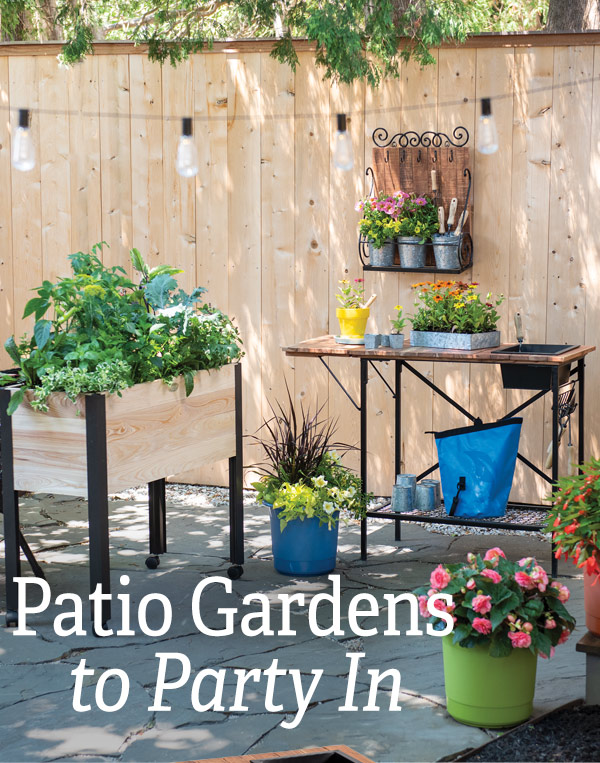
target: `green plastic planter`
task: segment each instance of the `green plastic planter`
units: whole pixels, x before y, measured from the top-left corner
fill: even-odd
[[[510,656],[497,658],[491,657],[486,646],[466,648],[453,644],[451,635],[443,638],[444,673],[448,713],[456,720],[467,725],[489,728],[513,726],[523,722],[531,716],[535,688],[537,656],[527,649],[514,649]]]

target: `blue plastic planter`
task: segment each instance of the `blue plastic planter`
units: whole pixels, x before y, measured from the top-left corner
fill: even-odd
[[[295,519],[288,523],[282,533],[280,529],[280,522],[278,515],[281,510],[269,507],[274,565],[276,571],[286,575],[302,575],[311,576],[329,573],[335,568],[336,562],[339,522],[330,530],[326,524],[319,525],[318,518]]]

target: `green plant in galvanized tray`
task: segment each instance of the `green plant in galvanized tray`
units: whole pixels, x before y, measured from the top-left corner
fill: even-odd
[[[135,384],[158,379],[170,383],[178,376],[184,376],[187,395],[193,390],[194,375],[198,370],[218,368],[241,357],[239,333],[227,316],[200,300],[205,290],[200,286],[188,294],[178,287],[174,276],[182,271],[167,264],[150,269],[136,249],[131,250],[132,266],[141,275],[141,284],[134,283],[121,266],[106,268],[100,259],[102,244],[96,244],[90,253],[80,252],[69,256],[73,275],[55,282],[44,281],[25,308],[24,317],[33,315],[36,320],[32,336],[25,335],[18,342],[11,336],[4,345],[16,367],[16,373],[0,375],[0,385],[17,384],[22,385],[12,396],[9,413],[13,412],[24,399],[25,389],[35,390],[32,407],[47,411],[47,398],[53,391],[63,391],[74,401],[79,394],[93,392],[117,393]]]

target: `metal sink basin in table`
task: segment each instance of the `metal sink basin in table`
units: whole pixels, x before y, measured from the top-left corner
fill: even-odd
[[[504,389],[518,389],[537,390],[550,389],[552,382],[552,367],[541,364],[530,365],[522,364],[513,364],[507,359],[506,363],[501,363],[501,369]],[[517,354],[545,356],[556,356],[578,347],[580,345],[534,344],[528,344],[514,345],[493,351],[493,354],[503,355],[513,355]],[[569,382],[570,363],[558,366],[559,385]]]

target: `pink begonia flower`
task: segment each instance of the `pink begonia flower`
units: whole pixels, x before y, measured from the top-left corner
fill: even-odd
[[[508,622],[513,623],[517,622],[516,621],[516,619],[515,615],[511,614],[510,613],[507,617]]]
[[[431,574],[430,579],[431,586],[440,590],[446,587],[451,580],[451,576],[449,572],[440,564]]]
[[[431,617],[431,613],[428,611],[427,607],[428,597],[424,595],[419,595],[418,600],[419,610],[422,617],[427,618]]]
[[[438,593],[438,591],[434,588],[428,589],[427,596],[430,597],[436,593]]]
[[[474,611],[478,612],[480,614],[486,614],[490,611],[492,607],[491,600],[491,596],[487,595],[479,594],[473,598],[471,605]]]
[[[474,553],[470,552],[467,555],[467,560],[469,564],[473,564],[476,560],[476,556]]]
[[[557,627],[557,622],[553,619],[548,619],[545,624],[545,628],[548,629],[553,629]]]
[[[525,589],[530,590],[536,587],[536,583],[535,583],[530,575],[526,573],[522,572],[515,572],[515,580],[520,587]]]
[[[552,646],[550,652],[550,658],[554,657],[555,652],[555,648],[556,647]],[[548,655],[544,654],[543,652],[539,652],[539,654],[542,658],[547,659],[548,659]]]
[[[564,585],[561,585],[559,590],[558,597],[559,600],[564,603],[568,601],[570,597],[570,592],[568,588]]]
[[[540,565],[536,565],[533,569],[531,573],[531,577],[533,581],[537,584],[539,591],[544,592],[545,591],[549,581],[547,574],[544,569]]]
[[[467,582],[466,587],[467,589],[471,590],[475,588],[476,587],[476,583],[474,579],[472,578]]]
[[[499,558],[500,557],[506,558],[504,553],[499,547],[495,547],[490,549],[486,552],[484,557],[484,561],[491,562],[493,566],[497,566]]]
[[[559,644],[563,644],[567,641],[570,636],[571,632],[567,629],[564,629],[561,634],[557,643]]]
[[[524,567],[535,561],[536,560],[532,557],[524,557],[518,561],[518,565],[522,567]]]
[[[509,632],[508,635],[512,643],[513,648],[528,648],[531,644],[531,636],[527,633],[520,631],[513,632]]]
[[[533,629],[533,625],[529,622],[525,622],[522,627],[522,629],[524,632],[531,633]]]
[[[500,583],[502,579],[501,575],[497,571],[490,569],[484,569],[481,573],[481,575],[489,579],[494,583]]]
[[[447,607],[445,602],[444,601],[439,599],[436,599],[432,601],[432,605],[434,609],[441,612],[445,612],[447,611]]]
[[[490,620],[486,618],[475,617],[472,623],[474,629],[480,633],[486,635],[492,632],[492,625]]]

